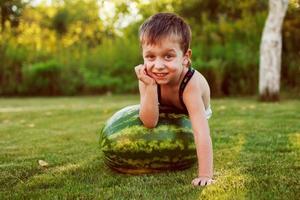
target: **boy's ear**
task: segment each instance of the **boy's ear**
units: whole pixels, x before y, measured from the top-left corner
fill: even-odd
[[[188,49],[185,54],[184,57],[183,63],[185,66],[189,66],[191,61],[190,61],[192,54],[192,50],[190,49]]]

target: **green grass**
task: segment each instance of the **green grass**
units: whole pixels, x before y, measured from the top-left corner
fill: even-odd
[[[291,200],[299,198],[300,184],[300,100],[284,100],[276,104],[259,103],[253,98],[218,99],[212,101],[213,117],[209,120],[214,149],[214,169],[216,184],[203,188],[191,186],[192,179],[196,177],[196,165],[186,171],[170,172],[150,175],[134,176],[118,174],[111,171],[104,165],[98,144],[98,132],[106,120],[116,111],[124,106],[138,103],[138,96],[124,96],[85,97],[63,98],[46,98],[0,99],[0,199],[124,199],[163,199],[189,199],[287,199]],[[49,162],[49,168],[42,168],[37,164],[40,159]]]

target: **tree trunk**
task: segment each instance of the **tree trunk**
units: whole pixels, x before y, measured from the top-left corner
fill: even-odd
[[[264,101],[279,101],[280,81],[281,61],[282,39],[281,32],[283,20],[287,9],[289,0],[269,0],[269,12],[264,28],[260,48],[260,54],[259,77],[259,91],[260,99]]]

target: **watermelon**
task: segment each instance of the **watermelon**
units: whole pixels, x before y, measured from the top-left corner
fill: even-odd
[[[196,162],[196,152],[193,134],[190,121],[186,115],[167,112],[160,112],[158,125],[154,128],[150,129],[144,127],[139,117],[139,105],[132,105],[124,108],[115,113],[106,123],[102,129],[100,135],[100,147],[103,153],[105,164],[110,168],[118,172],[133,174],[140,174],[158,172],[169,170],[182,170],[190,167]]]

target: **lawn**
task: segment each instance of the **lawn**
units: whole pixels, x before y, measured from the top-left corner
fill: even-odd
[[[204,199],[300,199],[300,100],[284,100],[279,103],[270,104],[257,102],[255,98],[241,98],[217,99],[212,101],[213,117],[209,120],[214,151],[214,171],[216,184],[202,188],[192,186],[191,181],[196,175],[196,165],[187,170],[181,171],[139,176],[132,176],[120,174],[111,171],[104,165],[98,142],[100,129],[108,118],[116,111],[124,106],[138,103],[138,96],[116,96],[41,98],[20,98],[0,99],[0,199],[130,199],[170,200],[181,199],[185,200]],[[43,160],[49,163],[48,167],[40,167],[37,160]]]

